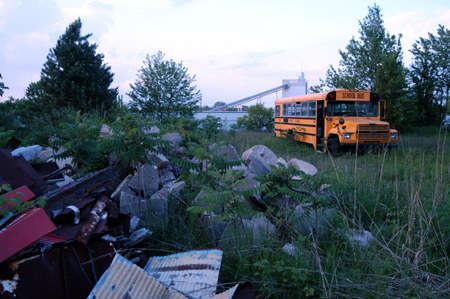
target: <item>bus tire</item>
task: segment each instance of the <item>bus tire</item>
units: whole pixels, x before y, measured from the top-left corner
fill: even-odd
[[[327,144],[327,148],[330,153],[334,155],[338,154],[340,150],[340,145],[339,140],[337,137],[333,137],[329,139],[328,138]]]

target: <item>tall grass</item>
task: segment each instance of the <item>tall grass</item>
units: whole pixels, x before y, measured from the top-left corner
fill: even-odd
[[[319,270],[316,263],[311,263],[307,269],[316,275],[306,275],[307,279],[299,280],[291,279],[287,284],[299,286],[296,290],[313,288],[309,295],[331,297],[389,297],[393,298],[420,297],[450,297],[449,267],[450,241],[450,150],[446,132],[428,132],[402,135],[399,147],[395,150],[357,155],[348,154],[337,157],[316,153],[310,146],[276,138],[267,133],[247,132],[226,135],[224,139],[235,145],[240,152],[256,144],[264,144],[273,150],[277,155],[287,159],[294,157],[302,159],[317,166],[321,180],[331,184],[332,200],[329,205],[338,211],[339,216],[327,239],[309,243],[308,252],[315,252],[323,269]],[[370,247],[362,249],[341,238],[342,227],[369,230],[375,238]],[[276,297],[307,296],[306,292],[293,293],[291,288],[280,285],[283,275],[274,274],[270,281],[259,284],[267,293]],[[278,267],[282,260],[289,264],[287,255],[278,255],[276,259],[270,262]],[[258,264],[258,258],[240,253],[241,262],[249,259]],[[279,249],[279,244],[273,244],[274,248],[266,248],[266,258]],[[325,277],[321,277],[319,272],[325,273]],[[316,251],[310,244],[317,246]]]

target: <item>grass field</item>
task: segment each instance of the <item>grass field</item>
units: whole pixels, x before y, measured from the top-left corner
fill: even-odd
[[[269,244],[258,251],[247,254],[237,251],[226,259],[225,268],[229,267],[226,275],[229,280],[247,278],[255,282],[270,297],[370,297],[413,298],[422,297],[437,298],[450,297],[449,268],[450,242],[450,147],[446,132],[425,129],[420,132],[403,134],[398,149],[360,155],[346,154],[336,157],[314,151],[311,146],[273,137],[270,133],[250,132],[240,132],[225,135],[224,139],[235,146],[240,153],[256,144],[264,144],[273,150],[275,154],[287,160],[294,157],[310,162],[319,169],[317,181],[330,184],[332,196],[326,205],[338,211],[335,228],[328,239],[314,241],[312,245],[301,238],[297,239],[297,244],[304,247],[305,252],[311,251],[311,246],[316,247],[315,263],[310,264],[303,254],[295,259],[285,258],[278,248],[283,244]],[[339,238],[339,232],[344,228],[369,230],[375,238],[370,247],[363,249],[355,247]],[[317,258],[320,265],[317,269]]]

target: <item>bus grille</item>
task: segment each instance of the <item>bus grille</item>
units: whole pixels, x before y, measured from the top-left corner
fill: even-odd
[[[381,141],[385,140],[389,138],[389,126],[387,125],[359,125],[358,128],[358,139],[361,141]]]

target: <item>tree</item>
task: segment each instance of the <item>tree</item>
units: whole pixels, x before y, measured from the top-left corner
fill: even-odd
[[[439,25],[436,35],[429,33],[427,38],[420,38],[413,45],[411,52],[414,56],[409,74],[409,78],[411,83],[411,91],[413,96],[416,100],[418,115],[418,124],[425,125],[441,125],[445,117],[450,97],[450,49],[448,45],[450,44],[450,31],[443,26]]]
[[[367,89],[378,93],[387,100],[390,112],[390,121],[396,123],[401,122],[404,115],[402,110],[404,106],[406,87],[406,70],[403,65],[402,60],[401,35],[397,38],[387,32],[384,26],[380,7],[376,5],[369,7],[368,15],[360,22],[359,39],[352,38],[344,51],[338,50],[341,57],[338,69],[336,69],[332,66],[328,69],[326,79],[318,86],[310,88],[315,91],[323,90],[326,87],[333,89],[337,88],[356,89]]]
[[[4,90],[10,89],[4,84],[5,83],[0,81],[0,97],[2,97],[4,93]],[[1,73],[0,75],[0,79],[3,79]]]
[[[138,71],[137,78],[134,84],[130,84],[132,91],[128,94],[132,100],[132,105],[141,111],[155,116],[161,123],[175,117],[186,116],[191,116],[195,110],[197,105],[201,98],[201,94],[193,84],[195,81],[195,75],[191,77],[188,73],[188,69],[183,66],[182,62],[177,63],[172,60],[164,60],[164,52],[158,51],[156,54],[151,56],[147,55],[140,70]]]
[[[269,130],[273,129],[273,108],[265,108],[262,104],[258,104],[253,106],[248,107],[248,115],[238,118],[235,126],[234,127],[239,129],[254,130]]]
[[[81,36],[81,30],[82,24],[79,18],[68,26],[64,34],[59,38],[55,47],[51,49],[41,72],[41,78],[36,87],[42,89],[42,95],[39,90],[32,93],[42,96],[41,100],[53,107],[71,107],[77,110],[84,112],[95,110],[102,112],[108,111],[113,106],[118,94],[118,88],[109,88],[113,81],[113,74],[109,66],[103,63],[104,55],[96,53],[97,48],[97,44],[90,44],[88,40],[91,34]]]
[[[219,101],[215,102],[212,108],[216,108],[221,107],[226,105],[227,104],[223,101]]]

